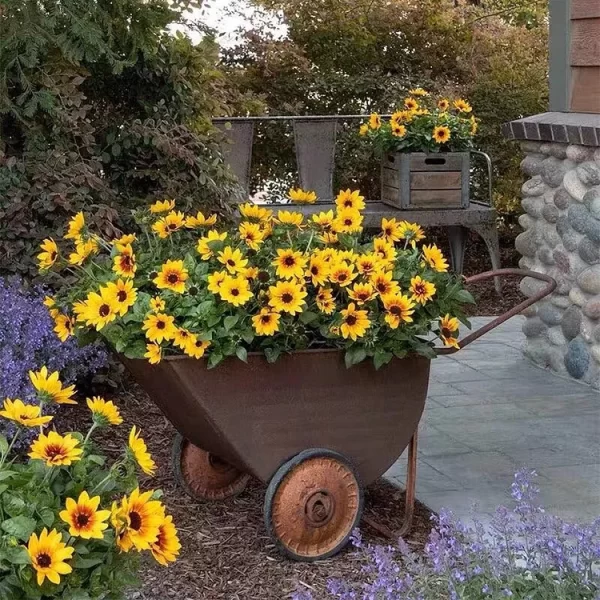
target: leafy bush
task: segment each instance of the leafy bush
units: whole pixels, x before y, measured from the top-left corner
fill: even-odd
[[[444,511],[434,518],[435,525],[422,556],[414,553],[402,539],[396,548],[364,544],[358,532],[354,534],[354,544],[367,560],[365,571],[366,583],[334,580],[329,583],[330,597],[340,600],[434,600],[442,599],[461,600],[504,600],[509,597],[518,600],[596,600],[600,591],[600,519],[589,525],[575,525],[547,513],[537,502],[539,490],[533,483],[535,472],[521,471],[516,474],[512,488],[513,508],[498,507],[489,529],[478,521],[472,526],[466,526],[454,518],[450,512]],[[297,593],[294,600],[311,600],[311,594]]]
[[[46,436],[41,430],[54,418],[43,411],[45,406],[74,403],[75,388],[62,385],[58,372],[50,373],[44,366],[40,371],[29,374],[36,390],[39,405],[25,405],[18,401],[5,400],[0,418],[10,421],[17,429],[10,442],[0,435],[0,597],[15,600],[37,600],[55,598],[66,600],[118,600],[124,597],[124,591],[135,583],[139,562],[139,551],[149,551],[159,563],[165,565],[176,559],[180,546],[175,527],[159,500],[160,492],[140,492],[136,478],[136,466],[151,476],[156,466],[134,426],[131,432],[128,446],[119,459],[108,468],[106,457],[98,453],[92,442],[96,428],[121,425],[122,418],[115,404],[96,397],[87,401],[93,422],[85,437],[78,432],[61,435],[52,429]],[[8,459],[17,439],[25,432],[40,427],[40,435],[31,445],[26,464]]]
[[[60,371],[66,383],[71,384],[77,380],[89,377],[107,365],[107,353],[100,344],[94,344],[80,347],[75,339],[61,341],[54,330],[55,325],[44,303],[44,291],[40,288],[33,288],[26,290],[17,278],[7,279],[0,278],[0,398],[18,398],[28,404],[37,400],[29,376],[29,371],[38,371],[44,364],[53,371]],[[12,435],[14,429],[5,421],[0,421],[0,433]]]
[[[365,201],[358,191],[347,190],[338,194],[336,211],[316,213],[305,222],[301,212],[281,210],[276,214],[269,208],[253,204],[240,205],[241,224],[215,230],[216,216],[188,215],[176,210],[174,201],[159,202],[135,214],[142,236],[127,235],[111,243],[98,236],[79,213],[70,223],[68,237],[75,240],[73,253],[48,238],[39,257],[42,269],[66,269],[73,282],[57,296],[57,326],[66,334],[95,330],[119,352],[131,358],[145,357],[156,364],[164,354],[183,353],[198,359],[206,355],[210,367],[232,355],[246,361],[248,351],[262,350],[272,362],[282,353],[315,346],[345,349],[348,367],[371,356],[378,367],[413,351],[434,358],[433,341],[427,337],[433,330],[447,346],[457,346],[459,319],[468,324],[460,307],[473,299],[457,277],[448,273],[448,264],[436,245],[417,245],[426,237],[419,225],[384,219],[380,235],[361,237]],[[317,195],[297,189],[289,191],[291,201],[314,204]]]
[[[70,0],[52,0],[42,3],[24,3],[20,0],[3,0],[0,16],[0,271],[33,275],[35,271],[34,254],[41,240],[77,211],[94,204],[97,226],[109,235],[128,222],[131,209],[156,197],[178,197],[183,207],[223,209],[238,187],[220,158],[219,140],[210,124],[210,116],[227,111],[226,102],[234,100],[230,91],[223,91],[222,75],[217,68],[218,47],[209,35],[195,46],[188,37],[166,33],[169,24],[179,19],[183,11],[197,4],[189,0],[116,0],[109,2]]]

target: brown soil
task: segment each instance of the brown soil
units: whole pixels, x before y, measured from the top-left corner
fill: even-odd
[[[130,599],[161,600],[173,597],[183,600],[277,600],[289,598],[293,591],[304,588],[312,590],[316,600],[323,598],[326,584],[330,578],[360,578],[362,558],[350,548],[333,558],[313,564],[292,562],[279,554],[264,528],[262,512],[265,488],[260,482],[252,480],[244,492],[237,497],[216,503],[202,504],[191,499],[176,486],[171,467],[171,444],[175,431],[159,410],[135,384],[126,380],[127,390],[114,399],[122,411],[125,422],[122,426],[102,432],[94,439],[111,455],[117,455],[126,443],[128,429],[134,424],[141,428],[143,437],[159,467],[156,478],[142,480],[142,489],[161,488],[164,492],[164,500],[178,527],[183,549],[178,561],[165,569],[149,559],[144,563],[141,589],[131,594]],[[366,490],[365,515],[383,527],[393,531],[399,529],[402,523],[405,493],[386,481],[380,480]],[[423,547],[430,530],[430,512],[425,506],[417,504],[413,531],[406,541],[417,550]],[[64,409],[56,425],[60,431],[87,428],[89,421],[87,409],[81,401],[78,406]],[[361,528],[365,540],[376,543],[391,542],[363,521]]]

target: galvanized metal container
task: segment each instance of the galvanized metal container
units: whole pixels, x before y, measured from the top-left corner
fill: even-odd
[[[385,156],[382,162],[381,175],[382,201],[399,209],[432,209],[467,208],[469,204],[470,158],[469,152],[457,152],[453,153],[396,153]]]

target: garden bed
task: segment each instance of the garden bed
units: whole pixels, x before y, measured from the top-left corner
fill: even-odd
[[[292,562],[281,557],[264,529],[262,511],[265,488],[258,482],[253,480],[239,497],[216,503],[200,504],[190,499],[176,486],[171,469],[171,446],[174,430],[158,409],[134,383],[126,378],[125,387],[129,390],[116,397],[107,395],[117,403],[125,420],[125,425],[98,433],[97,440],[110,452],[118,454],[132,424],[138,425],[159,468],[156,478],[144,482],[144,488],[160,487],[165,493],[165,501],[179,529],[182,545],[180,559],[166,570],[158,570],[149,560],[142,573],[143,587],[130,595],[130,599],[155,600],[177,597],[183,600],[280,600],[288,597],[293,591],[303,588],[313,590],[316,599],[321,598],[328,579],[338,577],[356,578],[360,571],[362,558],[348,549],[334,558],[312,564]],[[404,492],[381,479],[366,490],[365,515],[386,528],[397,531],[402,524]],[[430,529],[430,511],[417,502],[414,528],[408,542],[417,549],[422,548]],[[84,403],[62,410],[56,425],[61,431],[83,427],[89,417]],[[381,543],[390,541],[363,522],[362,529],[366,540]]]

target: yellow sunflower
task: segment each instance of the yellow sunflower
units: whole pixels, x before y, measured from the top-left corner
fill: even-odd
[[[449,265],[440,249],[435,244],[422,246],[423,255],[426,262],[431,268],[437,272],[448,272]]]
[[[313,223],[319,227],[323,231],[332,231],[333,227],[334,217],[335,219],[333,209],[328,211],[323,211],[319,213],[315,214],[311,217]]]
[[[373,286],[378,294],[382,297],[392,294],[398,294],[400,291],[399,283],[393,279],[393,273],[389,271],[378,270],[370,276],[370,282]]]
[[[107,298],[113,301],[116,306],[117,313],[121,316],[125,315],[134,304],[137,298],[137,291],[133,286],[133,280],[128,280],[119,279],[115,282],[110,282],[106,284],[105,289]]]
[[[454,108],[460,112],[465,113],[470,113],[472,112],[472,108],[470,104],[466,101],[463,99],[457,99],[453,104]]]
[[[334,312],[336,307],[335,302],[331,288],[319,288],[317,292],[316,299],[316,304],[320,311],[328,315]]]
[[[461,349],[456,335],[459,329],[459,323],[458,319],[447,314],[442,318],[440,320],[440,338],[445,345],[453,348]]]
[[[41,253],[37,255],[40,269],[46,270],[53,266],[57,259],[59,254],[56,242],[51,238],[45,238],[40,246]]]
[[[450,140],[451,134],[450,129],[446,126],[436,126],[433,131],[433,137],[437,144],[442,144],[447,142]]]
[[[279,210],[277,216],[277,222],[283,225],[288,225],[297,227],[301,227],[303,222],[303,216],[301,213],[292,211],[287,211]]]
[[[161,312],[165,310],[166,304],[164,300],[158,296],[156,296],[150,299],[150,308],[152,312]]]
[[[207,288],[211,293],[216,294],[220,293],[221,285],[229,276],[226,271],[216,271],[208,276],[207,280],[208,284]]]
[[[386,240],[392,243],[399,241],[401,238],[401,224],[394,218],[386,219],[388,218],[382,218],[381,228],[383,236]]]
[[[419,87],[409,90],[409,94],[414,95],[412,96],[424,97],[429,96],[429,92],[422,88],[422,87]]]
[[[326,231],[319,235],[319,239],[324,243],[330,245],[336,244],[339,240],[337,233],[336,233],[332,231]]]
[[[199,239],[196,249],[203,260],[208,260],[214,256],[213,247],[221,247],[222,243],[227,237],[227,232],[220,233],[215,230],[209,230],[206,236]]]
[[[366,310],[357,309],[355,304],[351,302],[346,309],[341,310],[342,320],[343,318],[340,328],[340,332],[343,338],[355,340],[358,338],[363,337],[370,326],[370,321]]]
[[[335,203],[338,211],[348,210],[362,211],[365,207],[364,197],[360,195],[360,191],[347,189],[348,190],[340,191],[335,200]]]
[[[133,278],[137,270],[136,259],[131,244],[125,244],[119,247],[120,253],[114,257],[113,266],[113,271],[118,275],[129,278]]]
[[[28,456],[32,459],[43,460],[48,467],[59,466],[68,466],[75,462],[80,460],[83,451],[79,446],[79,441],[69,434],[62,436],[54,431],[49,431],[47,436],[42,433],[31,445]]]
[[[89,409],[92,413],[93,419],[97,425],[102,427],[110,425],[114,425],[116,426],[122,424],[123,420],[117,407],[112,401],[108,401],[95,395],[93,398],[87,398],[86,403]]]
[[[300,284],[290,281],[281,281],[269,287],[269,305],[277,312],[286,312],[292,314],[296,314],[302,312],[304,303],[304,299],[308,294]]]
[[[234,277],[228,276],[223,282],[219,290],[219,294],[223,300],[237,307],[246,304],[253,296],[248,280],[245,277],[241,276]]]
[[[354,265],[345,261],[341,261],[333,264],[331,266],[328,277],[329,281],[343,287],[349,286],[356,277],[357,275],[354,269]]]
[[[327,282],[330,268],[329,263],[327,261],[316,253],[311,257],[308,269],[306,273],[307,277],[310,277],[313,285],[323,285]]]
[[[126,552],[133,547],[138,551],[151,549],[152,545],[157,542],[161,526],[165,519],[164,507],[158,500],[152,500],[153,491],[141,493],[138,487],[129,496],[122,499],[120,507],[113,506],[112,522],[116,529],[119,541],[119,547]]]
[[[409,288],[412,294],[412,301],[425,305],[436,293],[436,288],[434,284],[428,281],[423,279],[419,276],[414,276],[411,280]]]
[[[369,131],[369,125],[368,123],[364,123],[360,125],[359,130],[359,135],[362,136],[366,136]]]
[[[405,110],[397,111],[393,113],[390,119],[390,123],[400,125],[400,124],[409,123],[414,119],[414,115],[411,111]]]
[[[381,119],[378,113],[372,113],[369,118],[368,124],[370,129],[375,130],[376,130],[380,129],[381,125]]]
[[[334,221],[334,227],[337,232],[342,233],[357,233],[362,231],[362,227],[363,217],[359,210],[353,209],[341,209],[343,210],[338,210],[337,215]]]
[[[196,336],[192,336],[192,337],[188,342],[184,350],[187,356],[198,359],[203,357],[207,349],[210,345],[210,341],[199,340]]]
[[[447,111],[450,105],[448,99],[443,98],[439,100],[438,99],[437,105],[438,109],[443,112]]]
[[[99,251],[98,243],[94,239],[90,239],[86,241],[78,240],[75,245],[75,252],[70,254],[68,260],[69,264],[74,265],[81,266],[89,256]]]
[[[117,249],[120,253],[122,251],[124,246],[132,244],[137,238],[136,234],[125,234],[120,237],[112,241],[112,243]]]
[[[380,260],[379,256],[373,252],[357,256],[355,261],[358,272],[363,275],[368,276],[370,275],[378,268]]]
[[[145,335],[148,340],[152,342],[156,342],[160,343],[164,340],[170,340],[174,337],[176,330],[174,323],[174,317],[163,313],[149,314],[144,321],[142,326],[142,330],[145,331]]]
[[[241,276],[245,277],[248,281],[250,283],[256,279],[258,278],[260,271],[257,267],[249,267],[240,272]]]
[[[239,249],[234,249],[230,246],[226,246],[217,254],[217,260],[226,267],[229,272],[233,274],[243,271],[248,266],[248,260]]]
[[[314,204],[317,199],[317,194],[313,191],[306,191],[300,188],[293,188],[289,190],[288,195],[289,199],[294,203],[299,204]]]
[[[301,252],[290,249],[277,249],[277,257],[271,264],[276,267],[276,274],[283,279],[291,279],[295,278],[299,279],[303,278],[306,267],[307,261],[306,257],[303,256]]]
[[[56,312],[53,316],[55,324],[54,331],[59,339],[64,343],[72,334],[74,325],[74,321],[72,317],[60,313],[56,314]]]
[[[240,239],[252,250],[258,250],[260,246],[263,242],[265,237],[265,233],[259,224],[247,221],[240,223],[239,230]]]
[[[78,240],[81,236],[82,233],[85,226],[85,220],[83,212],[79,212],[69,221],[68,230],[64,237],[68,239]]]
[[[192,229],[202,227],[207,227],[215,225],[217,221],[217,215],[213,214],[207,217],[200,211],[194,216],[190,216],[186,217],[185,222],[185,226]]]
[[[267,308],[262,308],[259,314],[252,317],[252,321],[254,329],[257,335],[264,336],[270,336],[277,332],[279,328],[280,314],[272,311]]]
[[[172,211],[175,207],[175,201],[172,199],[167,199],[163,201],[158,201],[152,204],[149,209],[151,213],[155,214]]]
[[[28,427],[40,427],[50,422],[54,418],[51,416],[42,416],[41,410],[40,406],[25,404],[22,400],[18,399],[13,400],[6,398],[3,405],[3,410],[0,410],[0,416],[16,423],[21,426]]]
[[[157,364],[161,362],[162,356],[162,349],[158,344],[154,343],[148,343],[146,346],[146,352],[143,357],[146,358],[150,364]]]
[[[148,450],[144,441],[140,436],[141,432],[137,432],[135,424],[130,431],[128,442],[128,451],[135,462],[146,475],[154,476],[157,467]]]
[[[57,585],[60,584],[60,576],[68,574],[72,572],[72,568],[66,561],[71,559],[74,552],[73,548],[62,542],[62,534],[53,529],[49,532],[45,527],[39,537],[33,532],[28,540],[27,551],[33,568],[36,572],[38,586],[42,585],[46,578],[52,583]]]
[[[424,239],[425,235],[423,229],[419,225],[405,221],[400,222],[400,239],[410,241],[412,247],[416,247],[416,243]]]
[[[99,289],[99,293],[94,292],[90,292],[87,297],[80,310],[77,311],[79,320],[84,321],[88,326],[92,326],[99,331],[115,319],[118,315],[119,307],[114,298],[109,297],[106,287]]]
[[[83,539],[103,539],[104,535],[104,531],[108,526],[107,522],[111,514],[110,510],[98,510],[100,503],[100,496],[90,497],[86,491],[82,491],[77,500],[71,498],[67,498],[65,504],[65,509],[59,513],[60,518],[69,526],[69,534],[74,537],[79,537]]]
[[[413,321],[412,315],[414,312],[414,303],[408,296],[397,293],[386,296],[382,298],[384,306],[386,310],[385,321],[391,329],[396,329],[403,322],[409,323]]]
[[[396,260],[396,251],[393,243],[390,242],[384,238],[376,238],[373,240],[374,248],[374,252],[379,258],[380,262],[387,263],[391,266],[391,262],[392,263]]]
[[[370,301],[375,297],[376,293],[375,289],[371,283],[356,283],[348,292],[349,297],[356,302],[359,306],[364,304]]]
[[[46,367],[42,366],[39,372],[29,371],[29,376],[33,386],[35,389],[39,398],[45,402],[54,402],[58,404],[76,404],[72,397],[75,393],[75,386],[73,385],[63,388],[63,385],[59,379],[59,372],[54,372],[49,374]]]
[[[171,516],[167,516],[160,525],[157,540],[151,545],[150,550],[156,561],[163,566],[167,566],[169,562],[174,562],[179,554],[181,547],[177,533],[177,530],[174,524]]]
[[[404,106],[406,110],[411,111],[415,111],[419,108],[419,104],[416,99],[409,97],[407,97],[404,101]]]
[[[476,134],[478,130],[478,123],[477,119],[473,116],[471,116],[470,121],[471,125],[470,130],[470,135],[472,136],[476,135]]]
[[[189,276],[183,260],[169,260],[161,266],[161,268],[153,282],[158,289],[166,289],[179,294],[185,293],[185,283]]]
[[[162,239],[166,239],[173,233],[181,229],[185,224],[185,215],[181,212],[176,212],[174,211],[169,213],[164,217],[155,222],[152,226],[152,230]]]
[[[406,136],[407,130],[405,126],[396,122],[391,122],[390,127],[391,127],[391,131],[393,136],[401,138]]]
[[[264,207],[249,202],[239,206],[239,210],[242,216],[249,220],[264,222],[272,220],[273,215],[273,211]]]
[[[192,333],[188,330],[184,328],[176,328],[176,330],[173,339],[173,344],[181,350],[185,350],[186,347],[190,340],[194,337]]]

